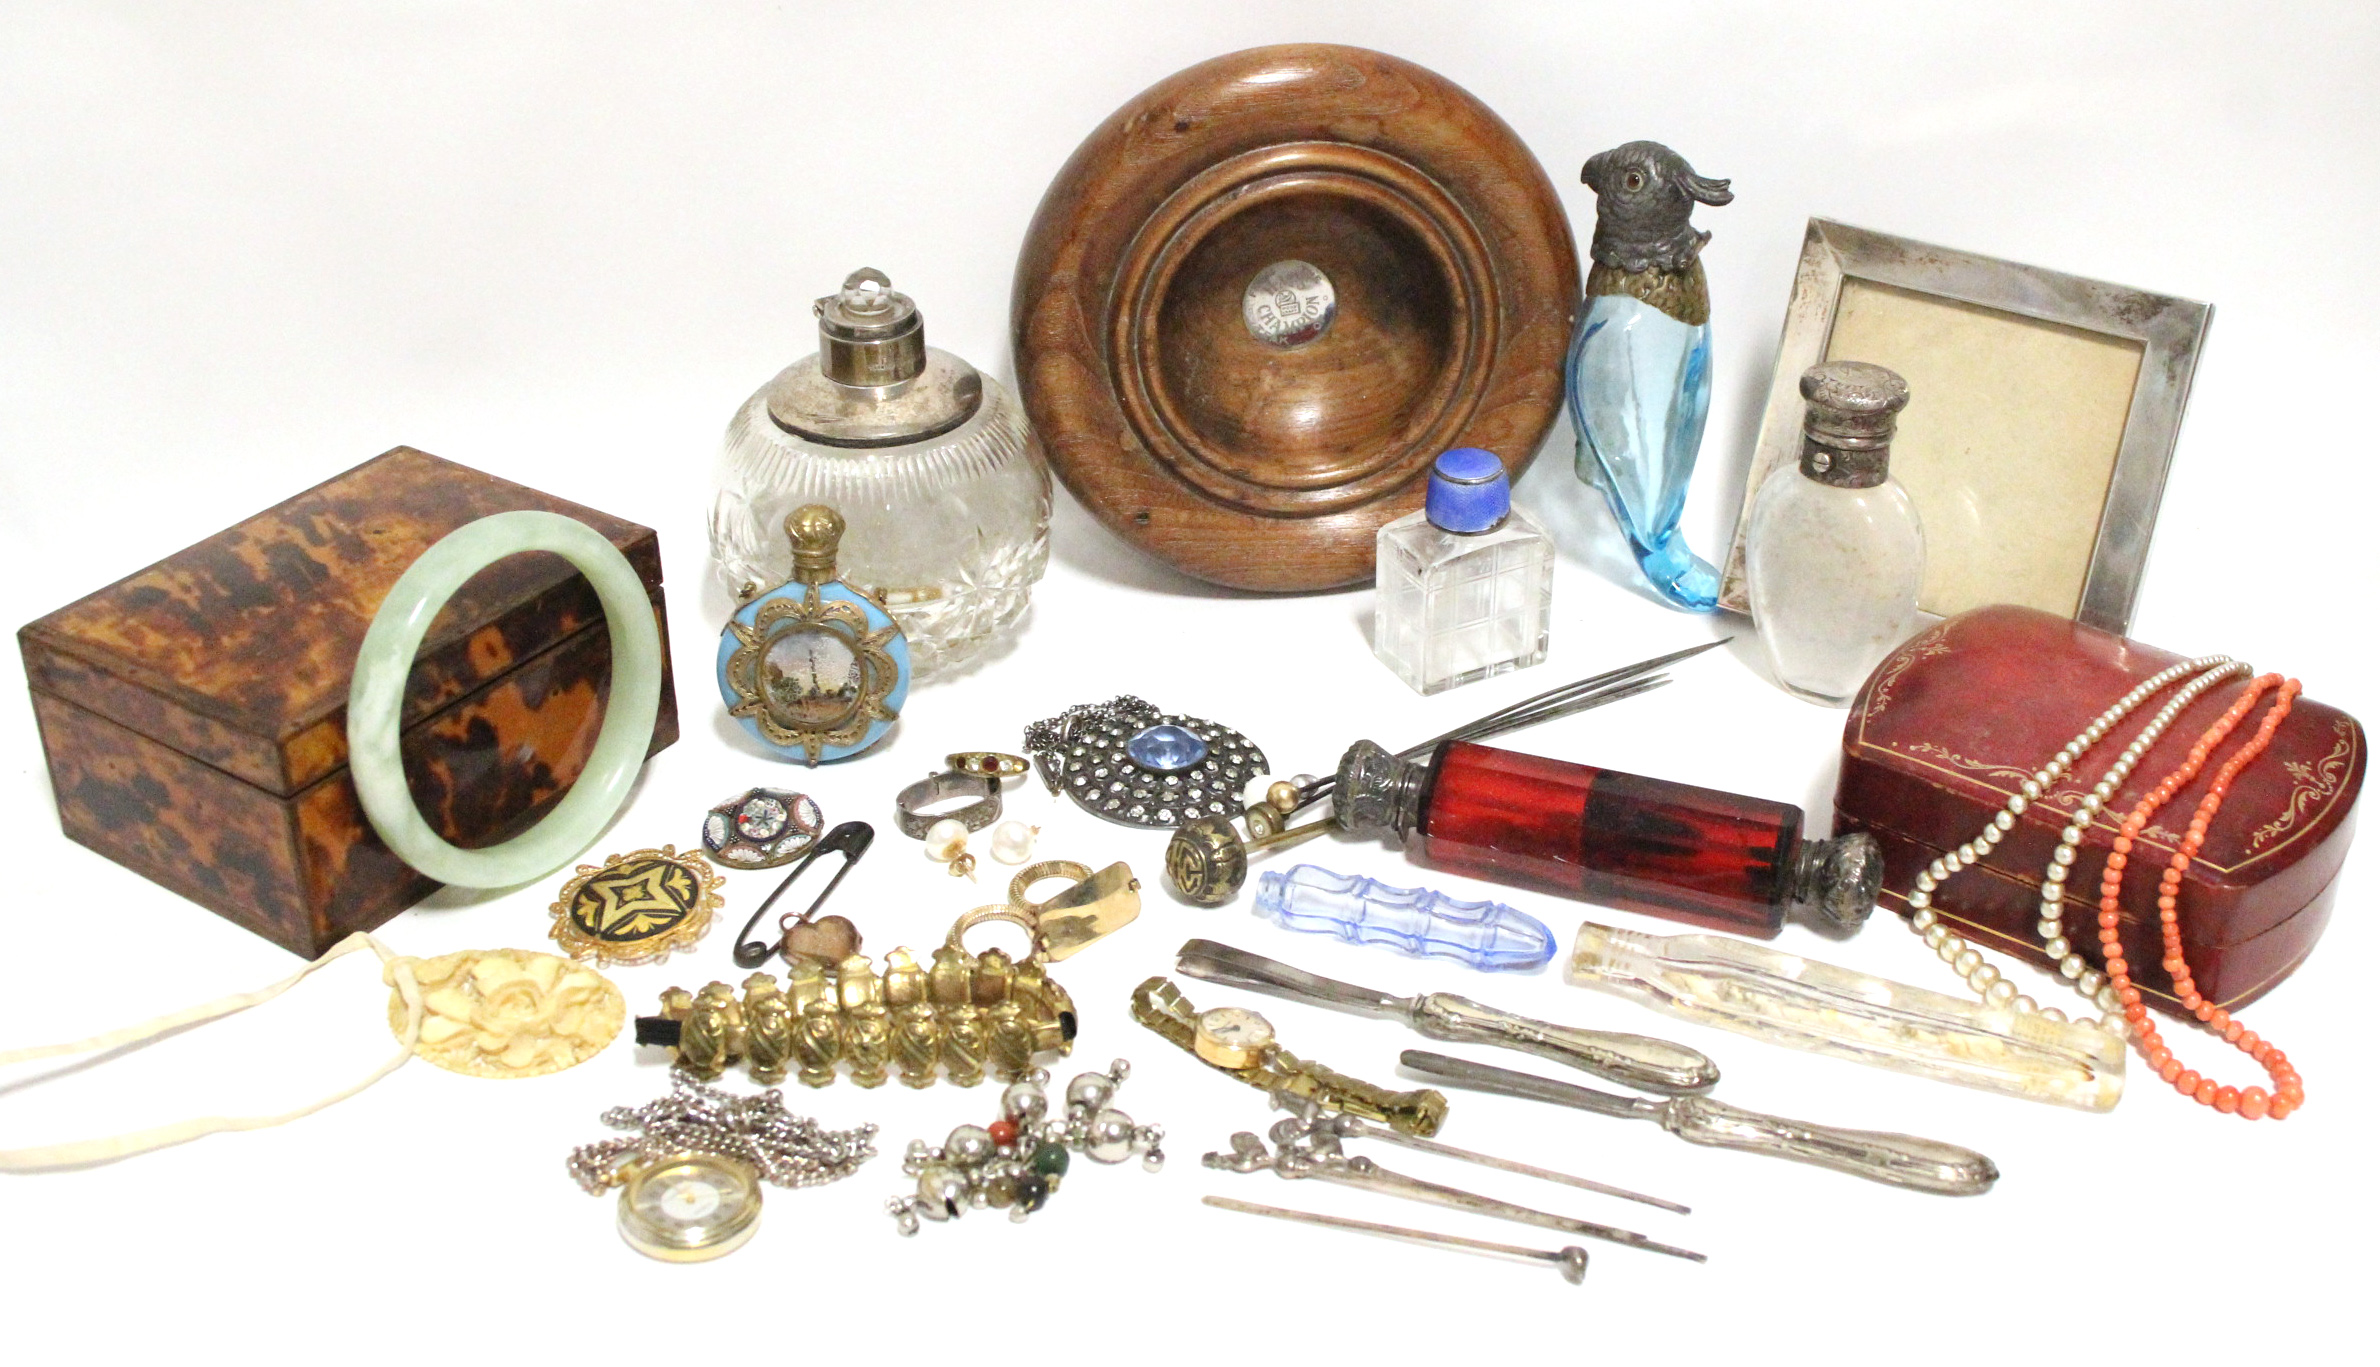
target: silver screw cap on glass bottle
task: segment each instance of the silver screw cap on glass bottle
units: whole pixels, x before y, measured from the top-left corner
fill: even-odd
[[[839,292],[817,300],[813,310],[819,321],[820,349],[813,363],[791,366],[766,389],[768,416],[788,433],[830,446],[869,448],[913,444],[955,429],[978,410],[983,394],[981,375],[959,357],[925,347],[923,320],[911,298],[893,289],[884,273],[865,268],[850,275]]]
[[[792,509],[812,503],[834,507],[848,523],[840,555],[843,578],[879,598],[908,635],[917,678],[966,663],[1017,624],[1046,565],[1051,480],[1020,406],[1004,388],[955,355],[926,345],[923,314],[881,271],[863,268],[814,305],[820,349],[785,369],[749,399],[730,424],[709,527],[717,572],[732,594],[785,581],[791,568],[779,527]]]
[[[1808,369],[1798,384],[1806,403],[1800,466],[1804,476],[1839,488],[1870,488],[1883,484],[1889,475],[1889,453],[1899,414],[1909,402],[1909,386],[1899,374],[1883,366],[1857,361],[1831,361]]]
[[[895,384],[917,375],[926,364],[922,321],[911,298],[891,288],[890,278],[872,268],[864,268],[847,277],[839,293],[816,300],[813,311],[820,320],[822,368],[830,378],[845,385],[880,386]]]

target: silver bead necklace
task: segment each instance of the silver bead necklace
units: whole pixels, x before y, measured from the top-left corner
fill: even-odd
[[[2251,672],[2247,665],[2216,654],[2180,662],[2142,682],[2100,714],[2047,763],[2019,785],[2019,789],[1973,839],[1933,860],[1917,877],[1908,899],[1910,927],[1988,1003],[2058,1021],[2067,1019],[2062,1010],[2040,1007],[1984,959],[1981,952],[1950,930],[1933,909],[1933,894],[1956,873],[1981,861],[2015,825],[2018,818],[2124,718],[2162,690],[2193,673],[2197,676],[2166,702],[2085,795],[2063,831],[2044,872],[2036,934],[2058,970],[2090,1004],[2106,1014],[2095,1024],[2121,1039],[2126,1027],[2115,989],[2073,947],[2063,932],[2061,916],[2067,880],[2086,832],[2135,767],[2185,709],[2220,682]]]

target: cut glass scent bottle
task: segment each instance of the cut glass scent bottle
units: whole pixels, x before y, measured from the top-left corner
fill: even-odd
[[[1458,448],[1439,455],[1430,473],[1425,509],[1387,524],[1377,534],[1376,567],[1378,590],[1374,639],[1375,655],[1411,687],[1426,695],[1540,663],[1546,654],[1553,560],[1553,546],[1533,520],[1511,508],[1509,480],[1500,458],[1481,448]]]
[[[878,271],[861,269],[816,305],[821,349],[782,371],[743,405],[729,426],[709,526],[718,573],[731,592],[784,582],[792,569],[781,527],[792,510],[812,503],[832,506],[848,524],[839,556],[843,577],[883,603],[905,633],[919,678],[966,664],[1019,623],[1046,565],[1051,495],[1050,476],[1019,404],[997,382],[954,355],[923,344],[923,321],[913,302]]]

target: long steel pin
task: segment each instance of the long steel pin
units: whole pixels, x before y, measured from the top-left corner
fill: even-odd
[[[1442,742],[1478,740],[1555,719],[1570,716],[1658,689],[1672,682],[1667,674],[1656,674],[1649,677],[1607,685],[1596,691],[1565,697],[1558,702],[1524,713],[1499,717],[1493,725],[1477,723],[1443,734],[1398,753],[1398,759],[1419,760]],[[1304,807],[1327,797],[1335,789],[1336,775],[1326,776],[1305,790]]]
[[[1473,727],[1463,728],[1400,753],[1400,757],[1418,759],[1444,740],[1469,741],[1484,739],[1547,721],[1565,717],[1641,694],[1666,685],[1672,680],[1665,673],[1611,685],[1592,693],[1564,699],[1556,703],[1501,719],[1495,726],[1483,728]]]
[[[1500,718],[1497,724],[1482,729],[1478,723],[1444,734],[1397,753],[1400,759],[1419,760],[1443,742],[1477,740],[1583,712],[1658,689],[1672,682],[1665,673],[1607,686],[1597,691],[1569,697],[1536,711]],[[1300,807],[1322,800],[1335,789],[1336,775],[1329,775],[1305,790],[1305,801]]]
[[[1542,1250],[1460,1236],[1265,1205],[1210,1194],[1202,1198],[1204,1204],[1226,1210],[1413,1241],[1550,1263],[1572,1284],[1581,1284],[1590,1258],[1586,1249],[1573,1245],[1556,1250]]]
[[[1691,1214],[1689,1206],[1515,1160],[1501,1158],[1417,1136],[1404,1135],[1386,1127],[1369,1124],[1356,1117],[1341,1115],[1329,1121],[1339,1137],[1377,1140],[1494,1169],[1529,1176],[1682,1214]]]
[[[1641,687],[1623,688],[1615,686],[1730,642],[1731,636],[1626,665],[1556,687],[1484,715],[1450,731],[1399,752],[1400,757],[1412,758],[1449,739],[1479,739],[1566,716],[1644,692],[1661,684],[1648,682]],[[1307,804],[1326,796],[1335,780],[1328,775],[1306,791]]]
[[[1573,696],[1644,675],[1726,644],[1731,636],[1627,665],[1540,693],[1484,715],[1409,749],[1427,749],[1447,739],[1490,735],[1531,722],[1523,721],[1504,724],[1520,714],[1544,707],[1543,717],[1560,716],[1554,709]]]
[[[1295,1170],[1283,1166],[1282,1158],[1276,1158],[1275,1171],[1288,1178],[1319,1179],[1482,1215],[1605,1240],[1698,1263],[1708,1261],[1703,1253],[1659,1242],[1642,1233],[1544,1211],[1385,1169],[1365,1158],[1330,1161],[1303,1159]]]

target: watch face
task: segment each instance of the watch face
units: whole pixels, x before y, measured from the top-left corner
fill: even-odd
[[[1268,1020],[1258,1013],[1240,1008],[1226,1007],[1208,1010],[1198,1017],[1194,1045],[1200,1058],[1223,1067],[1248,1067],[1261,1060],[1263,1053],[1274,1041],[1274,1031]]]
[[[666,1221],[682,1227],[700,1222],[712,1215],[731,1199],[708,1173],[685,1175],[669,1183],[647,1189],[645,1200],[639,1202],[640,1214],[657,1221]]]
[[[620,1197],[619,1224],[623,1237],[642,1253],[668,1261],[699,1261],[724,1255],[748,1240],[756,1228],[762,1203],[756,1176],[747,1164],[709,1154],[683,1153],[653,1163],[630,1178]]]

